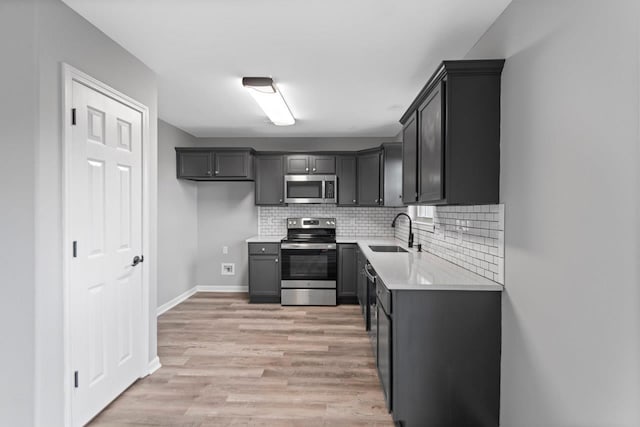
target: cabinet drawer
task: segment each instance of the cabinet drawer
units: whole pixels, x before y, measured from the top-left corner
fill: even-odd
[[[385,312],[390,315],[391,313],[391,293],[381,281],[378,278],[376,281],[376,292],[379,303],[381,304]]]
[[[249,243],[249,255],[266,254],[277,255],[279,254],[280,244],[278,243]]]

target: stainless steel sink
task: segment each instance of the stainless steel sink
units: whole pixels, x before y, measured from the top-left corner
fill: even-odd
[[[408,251],[399,246],[391,245],[369,245],[369,247],[372,251],[377,252],[387,252],[404,253]]]

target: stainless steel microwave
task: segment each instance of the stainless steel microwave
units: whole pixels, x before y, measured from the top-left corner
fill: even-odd
[[[337,180],[335,175],[285,175],[284,184],[285,203],[293,204],[298,203],[308,204],[329,203],[337,203]]]

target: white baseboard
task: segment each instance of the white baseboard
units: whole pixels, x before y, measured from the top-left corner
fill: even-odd
[[[197,292],[225,292],[248,293],[248,285],[206,285],[204,286],[195,286],[162,305],[157,308],[157,317],[163,314],[189,298]]]
[[[197,286],[197,292],[235,292],[240,293],[244,292],[244,293],[248,292],[248,285],[205,285],[201,286]]]
[[[198,291],[198,287],[194,285],[194,287],[188,290],[181,294],[164,304],[163,304],[157,308],[157,316],[161,315],[167,311],[173,308],[190,297]]]
[[[160,359],[156,356],[153,360],[149,362],[147,369],[147,375],[151,375],[161,367]]]

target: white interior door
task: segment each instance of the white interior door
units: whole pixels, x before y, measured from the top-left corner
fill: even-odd
[[[72,413],[73,425],[83,425],[98,413],[143,373],[142,310],[142,263],[132,267],[134,256],[142,256],[142,116],[140,112],[78,82],[72,81],[72,100],[75,111],[75,124],[72,128],[72,142],[70,172],[71,181],[69,198],[70,236],[76,243],[75,257],[71,260],[69,291],[69,308],[71,364],[77,376],[74,381],[72,396]]]

